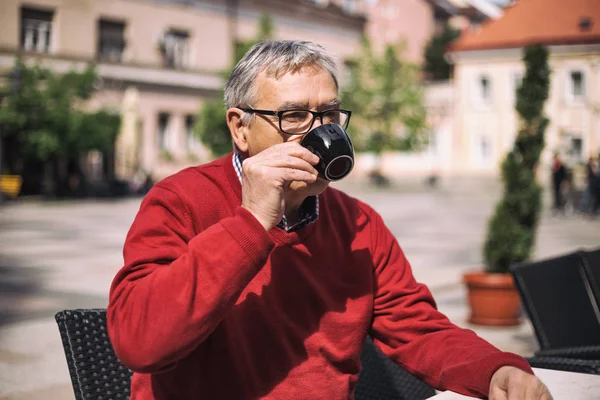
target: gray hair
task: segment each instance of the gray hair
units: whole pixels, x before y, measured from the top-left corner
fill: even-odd
[[[263,71],[270,77],[279,78],[289,72],[296,72],[305,67],[319,66],[325,68],[330,74],[338,90],[339,86],[336,74],[337,70],[334,60],[328,55],[323,47],[315,43],[307,41],[262,41],[252,47],[237,64],[226,82],[224,90],[224,98],[227,108],[236,107],[246,107],[252,104],[257,91],[253,84]]]

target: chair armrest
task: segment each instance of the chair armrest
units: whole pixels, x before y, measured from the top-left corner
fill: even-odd
[[[556,357],[536,356],[527,358],[527,360],[532,368],[540,368],[573,372],[593,374],[600,375],[600,360],[587,360],[572,358]]]
[[[591,360],[600,360],[600,344],[595,346],[586,346],[570,347],[558,348],[552,349],[540,350],[535,353],[535,356],[552,357],[558,357],[573,358]]]

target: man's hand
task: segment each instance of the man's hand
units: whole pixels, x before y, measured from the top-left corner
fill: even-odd
[[[489,397],[490,400],[552,400],[552,397],[546,386],[535,376],[525,372],[515,367],[505,366],[497,370],[491,378]]]
[[[273,146],[245,160],[242,165],[242,206],[253,214],[267,231],[274,227],[283,217],[285,204],[284,197],[284,189],[293,181],[300,181],[313,184],[317,179],[318,173],[314,167],[319,161],[318,157],[300,145],[296,142],[288,142]]]

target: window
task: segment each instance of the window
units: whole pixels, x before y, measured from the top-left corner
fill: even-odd
[[[486,103],[486,104],[491,102],[491,83],[488,77],[486,76],[481,76],[479,80],[480,99],[482,103]]]
[[[583,162],[584,160],[583,147],[583,142],[582,138],[578,137],[573,137],[571,140],[571,147],[570,152],[573,159],[579,162]]]
[[[570,96],[574,99],[579,99],[585,96],[585,83],[584,74],[580,71],[571,71],[570,74]]]
[[[169,138],[168,132],[168,128],[170,116],[168,113],[159,113],[158,120],[158,145],[161,150],[168,150],[168,142]]]
[[[196,136],[194,130],[195,123],[196,121],[195,116],[191,115],[187,115],[185,118],[186,140],[186,147],[188,151],[193,152],[197,151],[201,147],[200,142]]]
[[[481,137],[480,135],[480,143],[479,141],[480,149],[480,156],[482,161],[488,161],[491,159],[492,153],[491,144],[489,138],[486,136],[482,135]]]
[[[434,157],[438,156],[439,151],[438,136],[438,132],[434,130],[433,130],[429,132],[429,141],[428,145],[430,154]]]
[[[490,105],[492,102],[492,84],[491,80],[488,76],[484,74],[479,74],[481,75],[476,75],[469,85],[471,94],[472,101],[475,106]]]
[[[23,50],[41,53],[46,53],[50,52],[51,45],[52,29],[53,12],[31,8],[21,7],[21,47]]]
[[[351,14],[356,13],[358,10],[358,1],[356,0],[344,0],[343,3],[343,10],[348,13]]]
[[[179,30],[171,29],[164,34],[160,41],[160,45],[163,57],[164,66],[168,68],[184,68],[188,66],[188,59],[189,35],[187,32]]]
[[[98,40],[97,59],[104,61],[118,63],[122,62],[123,53],[125,48],[124,32],[125,30],[125,23],[123,22],[104,20],[98,20]]]

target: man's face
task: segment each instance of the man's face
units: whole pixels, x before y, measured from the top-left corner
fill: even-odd
[[[252,107],[256,109],[276,111],[290,109],[303,109],[319,111],[339,108],[339,99],[334,81],[328,71],[323,68],[306,67],[295,73],[288,73],[278,79],[268,76],[264,73],[260,74],[255,84],[257,90],[256,99]],[[247,147],[246,153],[251,157],[276,144],[295,141],[299,143],[305,135],[290,135],[280,131],[278,117],[256,114],[253,122],[245,128]],[[328,181],[320,179],[312,185],[301,182],[293,182],[290,186],[291,191],[301,193],[305,195],[314,195],[323,191],[328,186]],[[315,119],[312,129],[320,125],[320,121]]]

